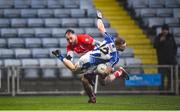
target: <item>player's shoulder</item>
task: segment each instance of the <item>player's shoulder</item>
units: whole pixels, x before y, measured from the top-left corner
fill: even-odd
[[[114,42],[114,37],[110,34],[106,32],[104,32],[103,35],[105,40],[110,43],[110,42]]]
[[[90,35],[86,34],[77,34],[78,39],[79,38],[90,37],[92,37]]]
[[[86,34],[79,34],[77,35],[78,41],[85,41],[87,39],[93,39],[90,35]]]

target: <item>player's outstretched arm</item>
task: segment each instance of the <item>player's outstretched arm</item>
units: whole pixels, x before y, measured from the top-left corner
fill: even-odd
[[[102,13],[99,11],[97,11],[97,26],[98,30],[102,33],[105,33],[106,31],[105,26],[104,28],[104,24],[102,20]]]
[[[64,65],[73,72],[77,71],[76,70],[76,66],[72,63],[73,62],[63,56],[62,54],[61,56],[61,52],[59,50],[56,50],[52,51],[53,56],[54,55],[63,62]]]
[[[63,61],[62,61],[65,66],[73,72],[77,69],[76,68],[74,64],[73,65],[72,61],[69,60],[65,58],[64,57]]]

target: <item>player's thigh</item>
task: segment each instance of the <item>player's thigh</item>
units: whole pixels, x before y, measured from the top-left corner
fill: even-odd
[[[93,87],[95,84],[96,74],[92,73],[86,73],[85,75],[84,73],[84,78],[88,80],[88,81]]]

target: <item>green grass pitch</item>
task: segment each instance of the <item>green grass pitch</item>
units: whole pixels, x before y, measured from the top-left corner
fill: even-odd
[[[85,96],[18,96],[14,97],[2,96],[0,98],[0,109],[3,110],[7,110],[11,109],[18,110],[69,110],[129,110],[133,109],[142,110],[160,110],[158,109],[167,110],[180,110],[180,96],[175,96],[145,95],[120,95],[112,96],[107,95],[109,96],[97,96],[97,103],[95,104],[88,104],[87,102],[88,98]]]

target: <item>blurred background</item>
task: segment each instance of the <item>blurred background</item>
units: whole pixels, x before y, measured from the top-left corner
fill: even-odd
[[[120,52],[122,57],[116,67],[123,66],[130,72],[130,80],[127,81],[120,79],[115,80],[112,84],[105,86],[98,85],[97,90],[97,94],[158,94],[179,95],[179,89],[180,42],[180,0],[0,0],[0,95],[8,95],[12,96],[23,95],[37,95],[46,94],[50,95],[61,94],[70,95],[75,94],[77,95],[84,94],[79,75],[74,75],[58,60],[50,52],[55,49],[60,49],[66,55],[66,45],[67,43],[64,34],[67,28],[74,29],[77,34],[86,33],[98,40],[103,40],[102,36],[96,27],[96,9],[100,10],[104,16],[103,21],[108,33],[109,33],[116,37],[121,36],[126,40],[128,47],[124,52]],[[162,31],[162,28],[165,24],[168,25],[168,29],[175,41],[177,49],[165,48],[165,55],[158,56],[157,48],[154,44],[156,39]],[[163,63],[159,63],[158,58],[163,58],[163,56],[168,56],[168,53],[173,54],[173,57],[175,57],[176,63],[167,62]],[[171,52],[171,50],[176,50],[177,53]]]

